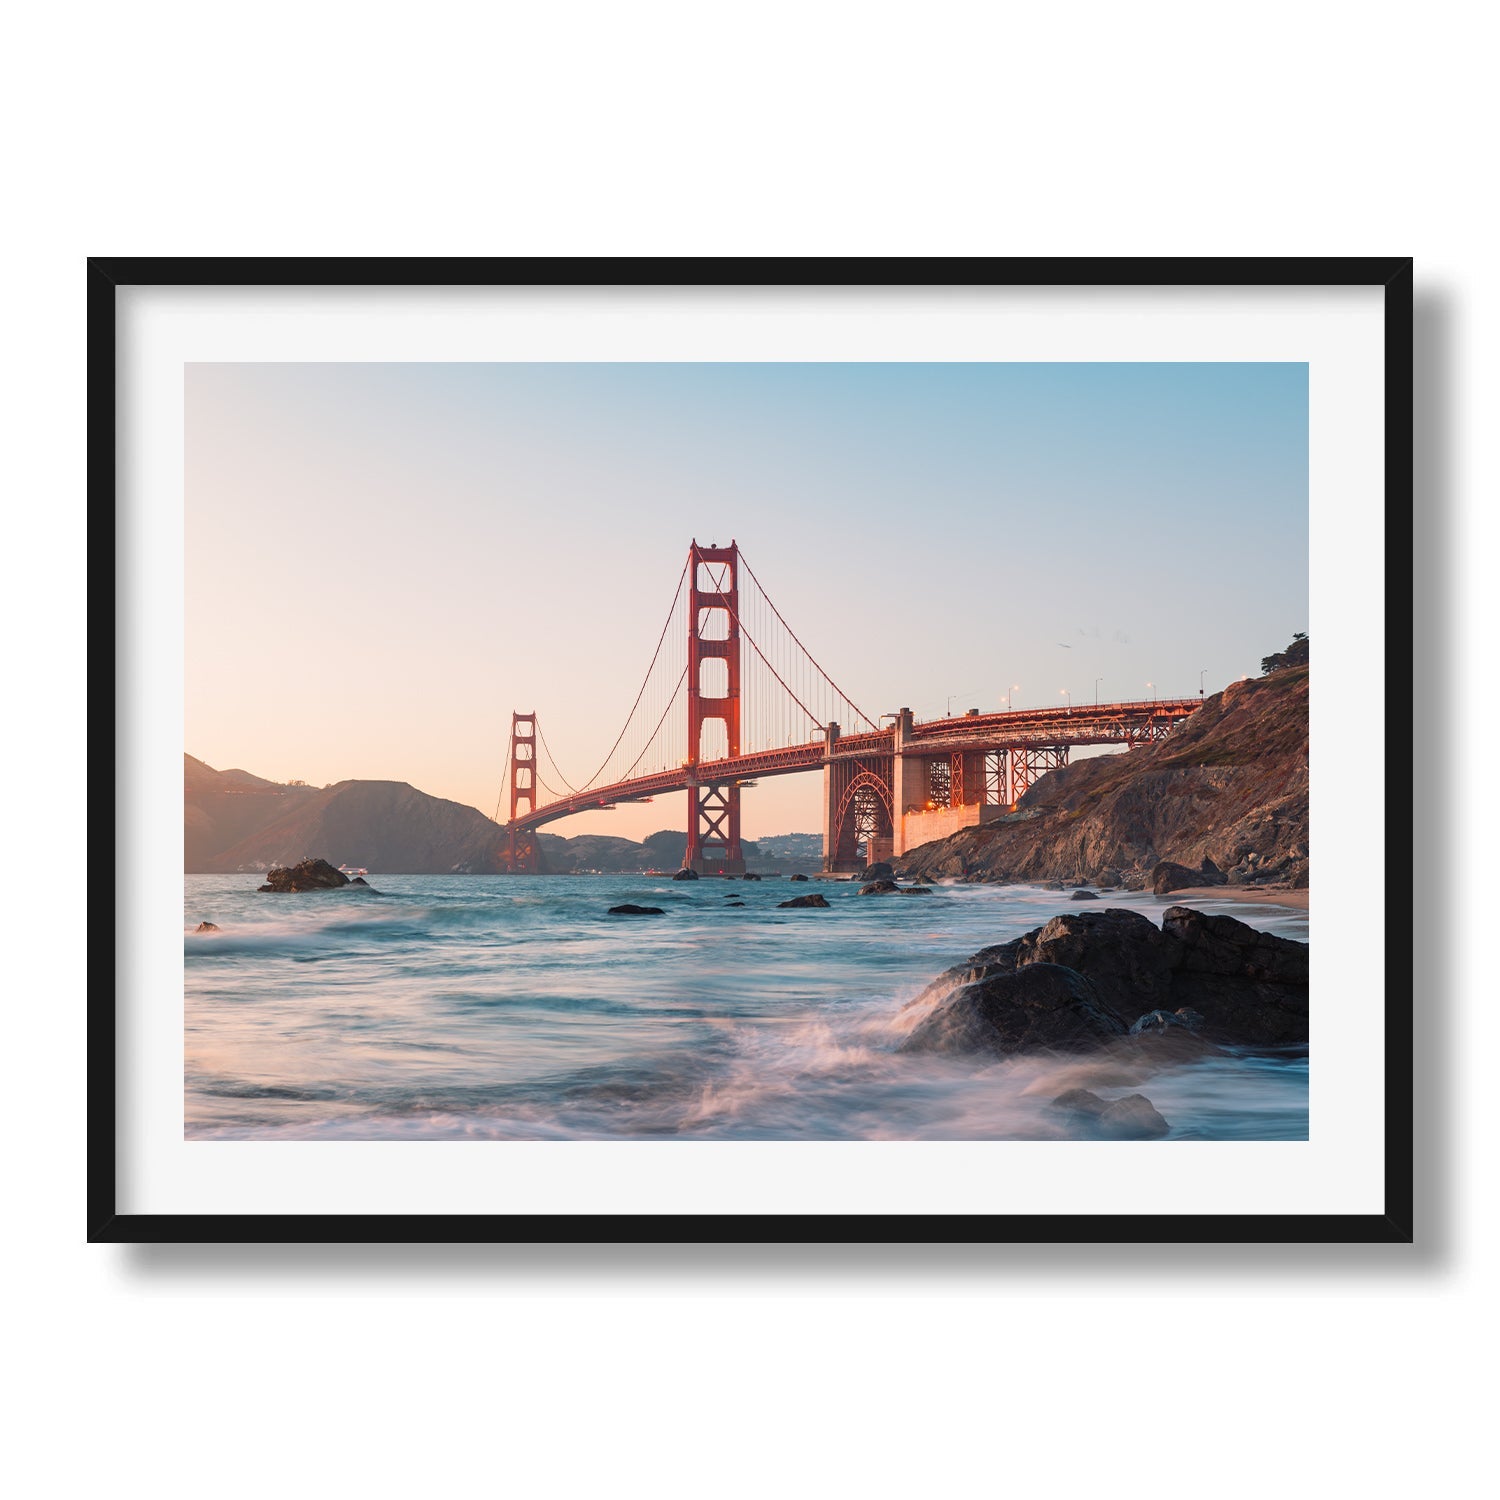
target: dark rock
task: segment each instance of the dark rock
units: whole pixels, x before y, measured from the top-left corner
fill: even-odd
[[[1144,1065],[1167,1066],[1212,1054],[1222,1045],[1275,1046],[1303,1044],[1308,1038],[1308,945],[1261,932],[1228,916],[1209,916],[1186,906],[1168,907],[1161,930],[1140,912],[1116,908],[1059,915],[1043,926],[1005,944],[985,948],[938,976],[907,1008],[931,1009],[930,1021],[963,990],[994,988],[1001,979],[1057,966],[1082,978],[1104,1010],[1120,1021],[1118,1032],[1101,1029],[1100,1038],[1126,1033],[1125,1017],[1138,1017],[1121,1046]]]
[[[671,878],[675,881],[694,881],[700,878],[696,871],[688,867],[684,867],[674,874]]]
[[[363,877],[355,876],[350,880],[349,884],[369,888],[368,883]]]
[[[899,893],[905,896],[914,895],[926,895],[932,893],[931,888],[927,886],[922,886],[918,885],[901,889]]]
[[[829,908],[829,903],[821,894],[813,893],[778,903],[778,909],[797,908]]]
[[[1096,1119],[1108,1108],[1107,1102],[1090,1091],[1080,1088],[1074,1088],[1056,1097],[1049,1103],[1051,1107],[1063,1113]]]
[[[1151,886],[1154,894],[1163,895],[1175,890],[1227,884],[1227,877],[1210,861],[1204,861],[1205,867],[1196,870],[1170,861],[1161,861],[1151,871]]]
[[[863,885],[858,893],[862,895],[893,893],[899,889],[895,881],[887,878],[882,878]]]
[[[882,861],[867,866],[865,870],[859,874],[850,879],[871,882],[894,879],[894,867],[888,862]]]
[[[758,873],[746,872],[742,878],[746,881],[759,881],[763,878]]]
[[[1094,892],[1089,890],[1080,888],[1073,891],[1071,899],[1075,901],[1095,900],[1099,899],[1098,895]]]
[[[1090,1134],[1109,1139],[1156,1139],[1168,1133],[1170,1126],[1144,1095],[1134,1094],[1115,1101],[1106,1101],[1088,1090],[1076,1087],[1053,1099],[1049,1107],[1085,1126]]]
[[[791,881],[796,882],[806,882],[809,878],[806,874],[800,873],[793,873],[787,878]]]
[[[1124,878],[1122,872],[1117,868],[1110,867],[1099,872],[1092,883],[1098,888],[1115,888],[1122,885]]]
[[[1185,1029],[1183,1021],[1174,1013],[1156,1009],[1138,1018],[1129,1028],[1130,1035],[1135,1036],[1145,1034],[1163,1035],[1171,1028]]]
[[[298,893],[315,890],[340,888],[350,884],[350,879],[323,859],[306,859],[294,866],[273,868],[267,873],[267,883],[258,888],[259,892]]]
[[[1202,1019],[1189,1010],[1179,1013],[1158,1009],[1138,1018],[1130,1027],[1129,1042],[1142,1058],[1159,1067],[1176,1066],[1220,1053],[1220,1049],[1200,1035]],[[1190,1024],[1184,1016],[1195,1016],[1195,1022]]]
[[[1062,914],[1019,940],[1018,965],[1041,962],[1068,966],[1085,975],[1095,986],[1106,1005],[1123,1018],[1132,1018],[1157,1007],[1173,1009],[1171,983],[1177,952],[1175,945],[1144,914],[1121,908],[1106,908],[1097,912]]]
[[[1057,964],[1034,963],[1013,972],[997,972],[957,988],[937,1003],[901,1045],[901,1052],[986,1052],[1003,1056],[1038,1050],[1064,1052],[1084,1050],[1126,1033],[1124,1022],[1104,1004],[1094,986],[1080,973]]]
[[[731,901],[726,904],[726,909],[735,908],[745,908],[746,902],[736,900],[735,901]]]
[[[641,906],[627,903],[608,908],[608,914],[613,915],[639,916],[654,915],[663,915],[664,911],[659,908]]]
[[[1112,1103],[1099,1115],[1097,1124],[1101,1134],[1112,1139],[1157,1139],[1169,1133],[1170,1126],[1146,1097],[1140,1094],[1132,1094]]]
[[[205,920],[201,922],[194,932],[201,933],[218,932],[220,929],[217,924]]]
[[[1308,995],[1309,945],[1257,930],[1229,916],[1211,916],[1188,907],[1172,906],[1163,915],[1163,935],[1177,947],[1172,993],[1177,1004],[1199,1014],[1202,1032],[1211,1039],[1232,1044],[1279,1046],[1307,1042],[1309,1021]]]

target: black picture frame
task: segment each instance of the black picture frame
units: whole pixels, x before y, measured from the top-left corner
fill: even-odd
[[[116,502],[117,293],[129,287],[578,286],[695,286],[1379,287],[1384,297],[1385,662],[1387,703],[1407,702],[1413,664],[1413,260],[1374,258],[746,259],[92,258],[87,261],[87,406],[90,627],[89,712],[95,724],[120,722],[116,648],[121,520]],[[1386,884],[1384,936],[1384,1212],[1368,1214],[702,1215],[129,1214],[117,1211],[117,1009],[122,1002],[114,951],[95,943],[89,956],[87,1088],[87,1237],[90,1242],[345,1243],[404,1242],[793,1242],[1407,1243],[1413,1240],[1413,937],[1393,886]],[[89,776],[94,813],[88,851],[92,867],[117,869],[120,789],[97,752]],[[1386,778],[1386,855],[1389,868],[1411,867],[1414,830],[1405,791]],[[1412,722],[1392,714],[1386,722],[1386,765],[1407,764],[1413,752]]]

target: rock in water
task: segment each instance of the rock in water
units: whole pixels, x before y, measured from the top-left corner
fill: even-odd
[[[1167,1134],[1170,1128],[1167,1122],[1144,1095],[1133,1094],[1112,1103],[1097,1117],[1100,1133],[1111,1139],[1157,1139]]]
[[[932,893],[931,887],[918,885],[902,889],[899,893],[905,896],[914,895],[926,895]]]
[[[760,881],[762,878],[760,874],[751,872],[746,872],[742,878],[746,881]]]
[[[684,867],[674,874],[671,878],[675,881],[697,881],[700,877],[696,871],[688,867]]]
[[[220,929],[217,924],[205,920],[201,922],[195,930],[196,933],[203,933],[218,932]]]
[[[267,883],[257,889],[261,892],[286,893],[299,893],[316,890],[341,888],[350,884],[349,878],[323,859],[306,859],[294,866],[273,868],[268,872]]]
[[[1077,1087],[1051,1100],[1051,1108],[1070,1117],[1090,1134],[1110,1139],[1157,1139],[1169,1132],[1170,1126],[1145,1096],[1136,1093],[1112,1102],[1106,1101],[1089,1091]]]
[[[1214,1040],[1240,1044],[1273,1046],[1306,1043],[1309,1033],[1309,945],[1257,930],[1227,915],[1208,915],[1189,907],[1172,906],[1163,915],[1163,934],[1178,950],[1171,992],[1178,1006],[1198,1012],[1203,1031]]]
[[[851,880],[861,880],[867,882],[874,882],[893,879],[895,873],[893,867],[889,862],[882,861],[870,865],[861,873],[851,877]]]
[[[651,907],[646,907],[627,903],[608,908],[608,914],[613,915],[639,916],[654,915],[664,915],[663,909]]]
[[[1123,1019],[1136,1017],[1154,1008],[1173,1009],[1171,981],[1177,947],[1145,914],[1121,908],[1106,908],[1098,912],[1062,914],[1018,940],[1017,965],[1040,962],[1063,965],[1084,974],[1092,983],[1105,1004]]]
[[[736,900],[728,902],[725,909],[736,908],[743,908],[747,905],[745,902]]]
[[[1054,963],[1033,963],[1015,971],[996,970],[951,992],[918,1024],[899,1049],[904,1052],[986,1052],[1002,1056],[1038,1050],[1075,1052],[1127,1034],[1124,1022],[1102,1000],[1090,981],[1074,970]]]
[[[880,878],[862,886],[859,892],[860,896],[875,894],[893,893],[899,889],[894,880],[887,878]]]
[[[1099,898],[1095,892],[1085,889],[1079,888],[1074,890],[1070,899],[1074,901],[1097,900]]]
[[[1022,937],[977,952],[965,963],[946,970],[904,1009],[929,1010],[909,1042],[953,1005],[974,1008],[993,989],[998,1001],[1006,999],[1005,979],[1056,967],[1087,984],[1089,993],[1120,1027],[1098,1029],[1100,1040],[1125,1033],[1125,1017],[1137,1018],[1128,1045],[1144,1058],[1189,1060],[1213,1053],[1218,1045],[1263,1046],[1303,1045],[1308,1039],[1308,944],[1264,933],[1228,916],[1208,916],[1190,907],[1174,906],[1165,911],[1161,930],[1140,912],[1114,908],[1060,915]],[[1053,1045],[1040,1025],[1033,1034],[1012,1026],[1007,1051],[1018,1045]],[[947,1035],[976,1038],[973,1044],[993,1051],[983,1030],[949,1025]]]
[[[778,909],[799,908],[829,908],[829,903],[820,893],[813,893],[778,903]]]
[[[787,878],[791,881],[796,882],[806,882],[809,878],[805,873],[793,873]]]

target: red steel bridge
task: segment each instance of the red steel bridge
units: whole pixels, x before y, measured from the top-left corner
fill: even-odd
[[[1203,705],[1203,696],[983,713],[918,722],[907,708],[873,722],[817,664],[763,590],[736,544],[704,547],[694,541],[645,678],[615,744],[593,776],[576,787],[558,772],[535,713],[513,713],[506,781],[509,789],[506,856],[511,873],[536,872],[540,866],[537,828],[564,817],[685,791],[689,800],[685,865],[701,875],[743,875],[740,828],[741,792],[764,777],[814,772],[823,774],[824,869],[842,873],[1009,812],[1038,776],[1066,763],[1072,746],[1132,746],[1161,738]],[[542,774],[545,765],[560,785],[552,786]]]

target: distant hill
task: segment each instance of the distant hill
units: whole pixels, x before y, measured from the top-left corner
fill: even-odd
[[[184,756],[185,870],[189,873],[259,872],[313,857],[384,873],[499,873],[505,866],[507,840],[504,829],[473,807],[431,796],[403,782],[347,780],[322,789],[273,782],[241,770],[219,771],[192,756]],[[544,870],[554,873],[593,871],[612,873],[679,868],[687,845],[685,832],[665,829],[640,842],[604,835],[560,836],[541,831],[539,841]],[[748,840],[743,846],[748,862],[787,871],[798,867],[798,860],[766,861],[765,852]],[[817,835],[782,836],[817,841]]]
[[[318,794],[314,788],[285,786],[239,770],[219,771],[189,755],[184,755],[185,829],[185,869],[190,872],[205,872],[222,868],[215,860],[224,850],[254,835]]]

